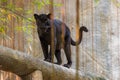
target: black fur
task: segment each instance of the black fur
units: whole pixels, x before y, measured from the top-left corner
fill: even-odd
[[[66,63],[68,64],[64,64],[64,66],[70,68],[72,64],[71,55],[71,48],[70,46],[71,44],[75,46],[81,43],[82,37],[82,33],[83,31],[88,32],[88,29],[86,27],[82,26],[79,31],[80,31],[80,33],[79,40],[77,42],[73,41],[70,35],[70,31],[66,24],[60,21],[60,20],[55,19],[53,20],[54,30],[54,41],[53,39],[55,48],[55,54],[57,61],[57,63],[55,63],[60,65],[62,63],[61,54],[61,49],[63,48],[68,62]],[[34,14],[34,17],[36,21],[37,27],[37,29],[39,37],[42,47],[44,55],[45,60],[44,58],[44,60],[51,62],[51,51],[52,50],[48,51],[48,45],[52,46],[51,45],[51,22],[52,24],[51,20],[52,22],[51,18],[50,20],[51,14],[43,14],[37,15],[39,14]],[[64,40],[62,40],[63,37]],[[64,44],[63,42],[64,41]]]

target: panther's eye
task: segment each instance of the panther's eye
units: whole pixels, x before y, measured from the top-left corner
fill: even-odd
[[[44,20],[45,21],[47,21],[46,17]]]

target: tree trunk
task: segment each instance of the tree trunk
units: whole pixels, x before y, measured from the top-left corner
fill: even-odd
[[[26,53],[21,52],[14,50],[11,49],[6,47],[0,46],[0,69],[6,71],[8,71],[14,73],[19,76],[24,80],[30,80],[32,79],[28,76],[32,73],[37,70],[40,70],[42,72],[43,76],[43,80],[75,80],[76,76],[76,71],[73,69],[69,69],[62,66],[57,65],[46,62],[34,57],[31,55],[29,55]],[[82,75],[79,71],[79,80],[92,80],[94,77],[94,80],[104,80],[103,78],[95,77],[82,76]]]

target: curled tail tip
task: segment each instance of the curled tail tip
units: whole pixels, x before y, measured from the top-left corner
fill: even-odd
[[[88,31],[87,27],[85,32],[89,32]]]
[[[88,31],[87,27],[83,26],[81,26],[80,29],[80,31],[83,31],[88,32]]]

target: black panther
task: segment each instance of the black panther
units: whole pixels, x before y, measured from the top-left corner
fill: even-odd
[[[61,21],[56,19],[51,20],[51,14],[43,14],[37,15],[39,14],[34,14],[34,17],[36,21],[37,27],[37,29],[38,33],[42,48],[44,54],[44,58],[46,58],[43,60],[51,62],[51,49],[50,47],[50,51],[48,51],[48,46],[50,45],[51,47],[51,24],[52,22],[54,26],[54,40],[52,40],[53,41],[54,41],[55,54],[57,61],[56,65],[57,63],[58,65],[62,64],[61,53],[61,49],[63,48],[68,62],[66,63],[68,64],[64,64],[65,67],[70,68],[72,64],[71,55],[71,43],[74,46],[79,45],[81,43],[82,39],[83,31],[86,32],[88,32],[88,30],[85,26],[81,26],[79,30],[79,40],[75,42],[75,41],[72,40],[71,36],[70,31],[67,25]],[[64,43],[63,44],[62,38],[64,39]],[[64,29],[61,28],[64,27]],[[65,26],[62,26],[63,25]]]

